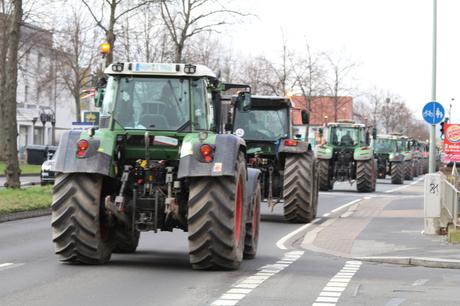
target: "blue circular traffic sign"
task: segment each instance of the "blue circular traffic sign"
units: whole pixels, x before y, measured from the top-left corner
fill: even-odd
[[[422,113],[423,118],[427,123],[432,124],[437,124],[441,122],[444,118],[445,114],[445,112],[443,107],[439,102],[434,101],[427,103],[424,107]]]

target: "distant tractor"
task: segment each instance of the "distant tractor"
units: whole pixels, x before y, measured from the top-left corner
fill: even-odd
[[[108,262],[112,253],[132,253],[136,251],[141,232],[172,231],[177,228],[188,232],[188,248],[190,263],[194,269],[237,269],[243,258],[252,258],[256,256],[260,215],[260,203],[259,170],[246,168],[246,143],[242,138],[221,132],[221,91],[239,86],[221,83],[208,67],[197,65],[161,63],[129,63],[113,63],[105,69],[107,84],[97,90],[96,105],[101,107],[99,128],[86,131],[68,131],[62,137],[55,158],[56,181],[53,189],[52,218],[53,239],[56,253],[61,261],[69,263],[100,264]],[[250,100],[250,92],[241,92],[237,99]]]
[[[401,149],[398,145],[397,137],[390,135],[377,135],[377,139],[375,141],[373,145],[374,149],[374,154],[377,159],[377,166],[378,178],[386,178],[387,175],[390,175],[392,184],[403,184],[404,176],[404,155]]]
[[[356,124],[352,121],[342,121],[335,123],[328,123],[327,126],[319,131],[322,142],[316,146],[316,156],[318,160],[319,178],[319,189],[325,191],[333,189],[334,183],[338,182],[348,181],[352,184],[355,180],[358,192],[373,192],[376,188],[377,166],[370,140],[369,128],[362,124]],[[375,140],[376,134],[376,130],[372,128],[372,136]]]
[[[293,107],[289,98],[274,96],[252,96],[250,105],[244,105],[236,103],[233,112],[232,130],[234,134],[245,139],[247,147],[247,160],[249,165],[261,171],[261,177],[262,197],[268,201],[268,205],[272,207],[283,199],[284,216],[287,221],[307,223],[316,218],[318,201],[318,177],[317,166],[312,149],[308,142],[308,115],[307,110]]]
[[[411,142],[408,137],[403,135],[397,134],[391,134],[396,136],[397,137],[398,145],[401,149],[404,156],[404,179],[407,180],[413,180],[414,177],[418,175],[416,170],[418,165],[417,161],[414,157],[414,155],[412,151],[412,146]]]
[[[418,162],[418,173],[420,174],[424,174],[428,173],[429,159],[429,149],[428,144],[418,140],[415,139],[411,142],[413,142],[413,151],[416,156],[417,156]]]

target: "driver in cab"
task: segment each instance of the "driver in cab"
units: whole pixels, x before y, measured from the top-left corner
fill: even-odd
[[[350,131],[347,131],[346,134],[341,137],[341,141],[340,139],[342,145],[348,145],[352,146],[353,144],[353,138],[351,136]]]

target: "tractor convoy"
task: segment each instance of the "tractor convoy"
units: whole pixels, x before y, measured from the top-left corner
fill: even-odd
[[[103,264],[109,261],[112,253],[135,253],[141,232],[182,230],[188,232],[188,253],[193,269],[238,269],[243,259],[255,258],[257,252],[260,221],[261,201],[266,200],[270,209],[282,202],[285,221],[305,224],[316,218],[318,203],[318,190],[332,190],[335,182],[356,183],[357,192],[375,192],[377,176],[383,178],[390,174],[392,183],[399,184],[427,170],[426,145],[399,135],[376,135],[376,129],[349,121],[330,123],[319,129],[320,142],[313,146],[309,142],[309,112],[286,97],[253,96],[249,85],[222,83],[209,68],[199,65],[160,63],[127,63],[112,63],[105,70],[96,90],[95,104],[100,108],[99,125],[86,131],[72,130],[64,133],[54,157],[53,170],[56,174],[53,192],[51,228],[55,251],[61,262],[81,264]]]

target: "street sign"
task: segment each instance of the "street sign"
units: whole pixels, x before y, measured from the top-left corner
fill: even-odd
[[[444,156],[445,162],[460,162],[460,124],[445,124],[444,127]]]
[[[433,125],[440,123],[443,119],[445,115],[445,112],[443,107],[439,102],[433,101],[426,104],[423,109],[422,114],[423,117],[426,122]]]

